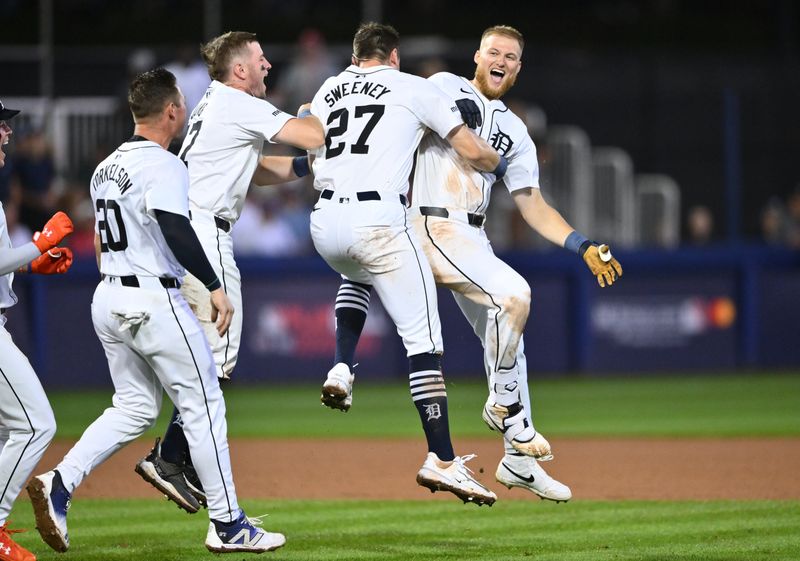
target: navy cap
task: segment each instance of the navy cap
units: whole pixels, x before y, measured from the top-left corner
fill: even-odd
[[[5,121],[9,120],[18,114],[20,110],[7,109],[0,100],[0,120]]]

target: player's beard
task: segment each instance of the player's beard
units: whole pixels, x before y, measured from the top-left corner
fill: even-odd
[[[480,68],[476,68],[475,74],[474,78],[482,94],[487,98],[491,100],[502,98],[507,92],[516,82],[516,75],[510,76],[507,74],[505,78],[501,83],[499,87],[493,87],[489,82],[487,76],[489,75],[488,71],[483,73]]]

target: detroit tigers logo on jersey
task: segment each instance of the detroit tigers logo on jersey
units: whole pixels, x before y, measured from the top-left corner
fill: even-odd
[[[495,179],[492,174],[479,172],[462,163],[453,149],[446,142],[429,135],[422,142],[418,151],[414,180],[413,206],[429,206],[442,207],[474,213],[485,213],[490,201],[491,189]],[[454,101],[467,97],[475,101],[482,113],[482,124],[475,132],[485,140],[497,151],[509,160],[509,166],[503,181],[509,191],[530,187],[539,188],[539,169],[535,146],[528,133],[525,124],[499,100],[489,100],[467,79],[448,73],[437,73],[429,79]]]

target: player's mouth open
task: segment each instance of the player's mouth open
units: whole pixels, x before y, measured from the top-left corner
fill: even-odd
[[[492,69],[490,72],[491,81],[496,85],[498,85],[502,82],[505,75],[505,71],[498,69]]]

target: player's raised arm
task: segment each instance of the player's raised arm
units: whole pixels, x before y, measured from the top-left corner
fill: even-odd
[[[300,107],[297,118],[291,119],[287,121],[278,133],[273,137],[273,141],[291,145],[301,149],[314,150],[320,147],[325,141],[325,135],[323,127],[319,119],[310,112],[310,103],[306,103]]]
[[[459,125],[447,136],[447,140],[460,156],[466,159],[472,166],[481,171],[491,172],[499,179],[504,175],[507,163],[504,158],[497,153],[487,142],[478,136],[465,125]]]
[[[609,286],[622,276],[622,267],[616,259],[612,257],[607,245],[599,245],[592,242],[569,225],[559,212],[545,201],[538,188],[518,189],[512,193],[514,201],[526,222],[541,235],[556,245],[562,246],[575,252],[583,258],[593,275],[595,275],[601,287]]]

